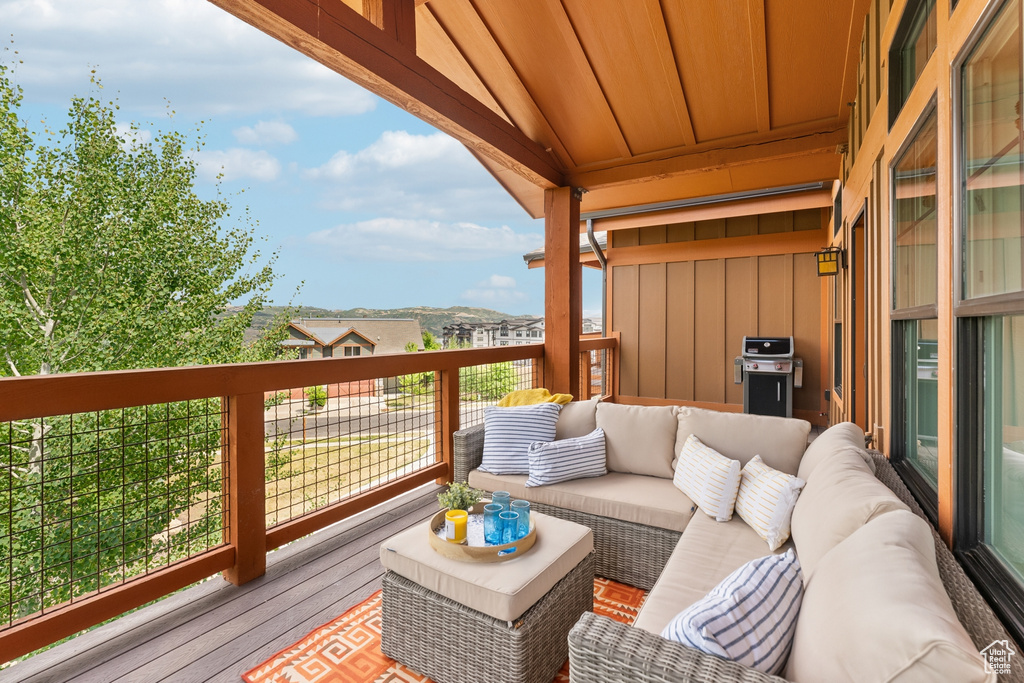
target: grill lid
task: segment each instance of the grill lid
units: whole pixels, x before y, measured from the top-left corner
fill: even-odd
[[[778,358],[792,358],[794,354],[793,343],[793,337],[745,337],[743,339],[742,356],[748,356]]]

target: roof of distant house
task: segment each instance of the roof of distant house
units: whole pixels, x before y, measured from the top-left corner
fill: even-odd
[[[311,336],[321,344],[329,345],[353,331],[374,345],[374,354],[403,353],[408,343],[413,342],[417,348],[422,348],[422,335],[419,323],[416,319],[326,318],[301,318],[290,321],[291,325],[299,331]]]

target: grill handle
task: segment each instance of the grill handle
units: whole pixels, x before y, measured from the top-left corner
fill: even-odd
[[[734,358],[734,375],[733,379],[735,384],[743,384],[743,356],[739,356]]]

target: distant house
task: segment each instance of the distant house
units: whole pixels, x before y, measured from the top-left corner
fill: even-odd
[[[409,343],[414,344],[417,350],[424,350],[419,322],[413,319],[353,319],[331,318],[302,318],[288,322],[288,337],[280,343],[285,349],[298,349],[300,359],[332,358],[404,353]],[[328,397],[377,396],[384,392],[393,391],[394,379],[369,380],[327,385]],[[304,391],[299,387],[290,392],[292,400],[301,400]]]
[[[445,348],[452,348],[459,346],[477,348],[496,346],[508,346],[539,343],[544,343],[544,318],[520,318],[504,320],[498,322],[478,323],[456,322],[443,327],[443,340]],[[595,322],[589,319],[583,319],[583,333],[600,332],[600,321]]]
[[[423,348],[421,332],[419,322],[413,319],[353,319],[331,318],[302,318],[288,322],[288,338],[280,343],[284,348],[298,348],[300,358],[315,358],[346,357],[403,353],[409,343],[414,344],[419,351]]]

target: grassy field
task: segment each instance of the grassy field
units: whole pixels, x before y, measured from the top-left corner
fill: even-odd
[[[431,441],[425,435],[385,435],[376,436],[344,437],[313,443],[281,440],[271,443],[267,450],[266,510],[268,527],[331,504],[373,484],[397,478],[405,468],[427,455]]]

